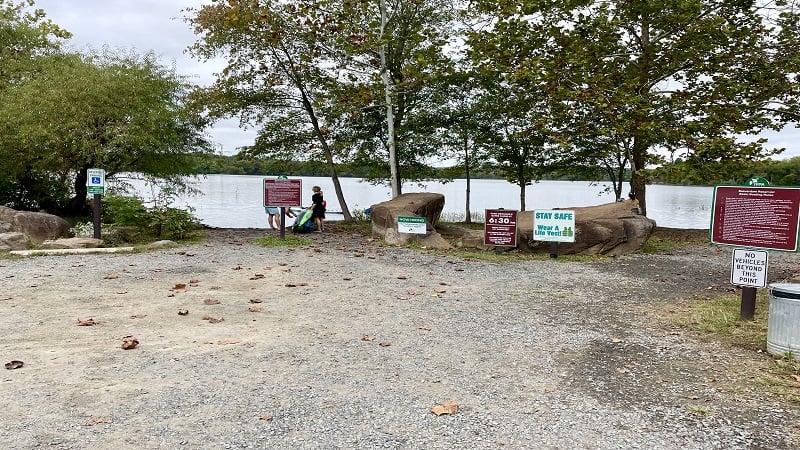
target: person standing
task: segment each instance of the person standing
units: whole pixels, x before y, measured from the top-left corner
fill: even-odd
[[[280,222],[279,215],[280,211],[278,207],[274,206],[265,206],[265,210],[268,215],[268,223],[272,231],[273,230],[278,230],[280,227]]]
[[[325,203],[322,191],[319,186],[315,186],[311,189],[313,193],[312,198],[312,217],[316,226],[316,232],[324,232],[325,207]]]

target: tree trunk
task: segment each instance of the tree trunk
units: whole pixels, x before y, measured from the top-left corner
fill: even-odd
[[[74,186],[75,195],[70,200],[67,206],[67,211],[64,212],[68,215],[77,216],[87,213],[89,209],[87,203],[88,188],[87,187],[87,168],[82,168],[77,171]]]
[[[647,148],[642,136],[635,136],[632,150],[631,165],[632,171],[630,184],[633,197],[638,201],[641,214],[647,215],[646,204],[646,179],[642,173],[645,163]]]
[[[465,212],[466,216],[465,219],[465,223],[471,224],[470,198],[471,186],[470,169],[471,161],[469,157],[468,138],[465,132],[463,141],[464,149],[464,163],[465,167],[466,187]]]

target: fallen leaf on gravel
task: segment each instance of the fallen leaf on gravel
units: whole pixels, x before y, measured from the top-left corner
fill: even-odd
[[[122,349],[127,350],[133,349],[137,347],[139,343],[139,341],[131,336],[127,336],[123,338],[123,342],[121,346]]]
[[[252,306],[248,308],[249,313],[250,312],[256,313],[259,312],[263,312],[264,308],[263,307],[253,306]]]
[[[237,266],[230,268],[233,270],[242,270],[243,268],[242,266],[238,265]]]
[[[205,320],[209,322],[209,323],[216,324],[223,322],[225,320],[222,318],[216,318],[209,316],[204,316],[202,320]]]
[[[445,286],[449,286],[450,285],[446,282],[440,282],[439,285]]]
[[[286,268],[282,269],[283,272],[287,273],[291,272],[291,268]]]
[[[200,283],[200,280],[196,279],[192,279],[188,282],[191,284],[196,284]]]
[[[369,341],[374,341],[375,338],[369,335],[364,335],[361,339],[362,341],[366,341],[371,342]]]
[[[396,279],[404,280],[408,278],[408,277],[404,275],[400,275],[396,277],[398,278]]]
[[[625,341],[622,339],[618,338],[614,338],[610,341],[613,343],[622,343]]]
[[[433,291],[436,293],[441,294],[448,292],[445,290],[438,289]]]
[[[5,368],[9,370],[17,369],[23,367],[24,364],[23,361],[16,360],[12,360],[12,361],[5,363]]]
[[[251,298],[250,303],[255,304],[263,303],[263,300],[259,299],[252,299]]]
[[[94,320],[95,319],[90,318],[88,319],[82,320],[78,318],[78,322],[77,326],[93,326],[97,324]]]
[[[14,297],[8,296],[0,296],[0,301],[10,300]]]
[[[409,300],[409,297],[405,296],[398,296],[398,299],[403,300]]]
[[[147,316],[147,314],[138,314],[134,315],[131,315],[130,318],[133,319],[138,319],[143,318]]]
[[[792,375],[792,377],[796,382],[800,382],[800,376],[798,375]]]
[[[423,326],[417,328],[420,330],[427,331],[431,331],[431,328]]]
[[[118,279],[119,277],[118,275],[114,274],[109,274],[105,276],[104,275],[104,279]]]
[[[252,280],[256,280],[265,278],[266,277],[262,274],[254,274],[253,276],[248,279]]]
[[[285,284],[285,287],[297,287],[297,285],[293,283],[289,283]]]
[[[313,251],[317,253],[321,253],[322,251],[322,249],[316,248],[314,248]]]
[[[179,284],[175,284],[175,285],[171,290],[175,292],[185,292],[186,290],[186,284],[182,283],[177,283]]]
[[[458,412],[458,406],[457,402],[453,401],[448,401],[450,402],[445,402],[437,405],[432,408],[431,412],[439,416],[444,414],[453,415]]]
[[[620,368],[616,368],[617,372],[622,373],[629,373],[630,371],[631,370],[626,367],[622,367]]]
[[[218,305],[222,303],[218,300],[214,299],[207,299],[203,301],[205,305]]]
[[[422,291],[410,290],[407,291],[408,294],[414,296],[423,294],[422,293]]]
[[[85,423],[86,426],[93,426],[98,424],[111,423],[112,423],[112,419],[109,417],[95,417],[88,419]]]
[[[223,339],[219,341],[218,342],[219,345],[227,345],[236,344],[242,342],[238,339],[234,339],[231,338],[227,339]]]
[[[259,419],[265,421],[269,421],[273,419],[273,416],[265,414],[259,417]]]
[[[219,286],[212,286],[208,289],[213,290],[219,290],[222,288]]]
[[[382,342],[378,344],[382,347],[386,347],[391,346],[391,342]]]
[[[437,299],[440,295],[437,293],[433,293],[432,292],[431,297],[436,297]]]
[[[187,310],[178,310],[178,315],[184,316],[188,315],[189,311]]]
[[[346,281],[350,281],[353,279],[350,277],[344,277],[343,280]]]
[[[288,264],[284,262],[281,262],[277,264],[280,266],[287,266]]]
[[[464,269],[458,268],[456,268],[455,271],[462,272],[464,271]]]

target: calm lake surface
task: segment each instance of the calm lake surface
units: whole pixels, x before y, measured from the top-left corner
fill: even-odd
[[[210,175],[195,179],[195,185],[204,195],[183,197],[174,203],[176,207],[191,206],[204,224],[211,227],[232,228],[267,228],[267,223],[263,205],[263,176]],[[710,223],[713,187],[651,185],[647,187],[648,216],[656,221],[659,227],[707,229]],[[526,210],[590,206],[614,201],[613,193],[604,192],[607,183],[598,184],[582,181],[543,181],[526,187]],[[485,209],[519,209],[519,187],[502,180],[472,180],[470,210],[482,218]],[[402,192],[437,192],[445,195],[444,218],[448,220],[463,220],[465,208],[466,182],[462,179],[447,183],[405,184]],[[362,209],[390,199],[391,190],[385,186],[375,186],[355,178],[340,178],[344,195],[349,210]],[[326,177],[299,177],[302,181],[304,207],[310,204],[311,188],[316,185],[322,188],[327,204],[329,220],[341,219],[341,207],[336,196],[331,179]],[[141,183],[133,183],[137,190],[146,199],[151,198],[151,191]]]

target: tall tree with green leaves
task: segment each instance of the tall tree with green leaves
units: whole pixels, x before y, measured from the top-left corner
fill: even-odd
[[[71,197],[66,204],[50,203],[38,206],[68,214],[80,214],[85,211],[87,196],[87,169],[94,167],[105,169],[109,177],[119,172],[137,172],[163,178],[194,174],[202,157],[212,151],[203,134],[205,123],[188,109],[186,99],[191,86],[171,68],[162,65],[155,55],[105,51],[100,53],[53,55],[42,61],[37,74],[0,92],[0,122],[6,124],[10,145],[0,148],[0,161],[14,161],[11,169],[29,193],[40,190],[38,184],[61,185],[56,191]]]
[[[627,142],[632,173],[631,188],[646,215],[647,170],[663,150],[679,149],[687,158],[747,165],[779,152],[741,139],[740,135],[756,135],[763,130],[780,129],[790,120],[795,120],[799,93],[797,75],[800,62],[797,51],[800,35],[798,12],[794,3],[714,0],[639,0],[624,2],[593,1],[575,2],[528,1],[519,3],[479,1],[484,11],[497,19],[492,29],[475,34],[470,42],[478,54],[508,73],[526,72],[545,82],[551,95],[565,105],[564,111],[574,111],[579,115],[586,108],[599,110],[606,122]],[[488,44],[505,50],[494,54],[480,51]]]

